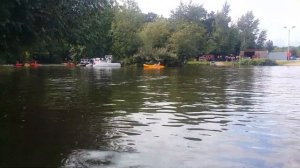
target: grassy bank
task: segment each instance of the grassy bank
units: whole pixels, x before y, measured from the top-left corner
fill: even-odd
[[[237,62],[236,63],[237,65],[252,66],[274,66],[278,65],[276,61],[269,59],[242,59]]]
[[[268,59],[242,59],[242,60],[235,62],[218,62],[200,61],[190,61],[186,64],[193,65],[208,65],[225,66],[272,66],[279,65],[276,61]]]
[[[210,62],[208,61],[188,61],[187,64],[190,65],[210,65]]]
[[[283,66],[300,66],[300,60],[288,60],[290,61],[284,60],[279,60],[275,62],[278,63],[276,64]]]

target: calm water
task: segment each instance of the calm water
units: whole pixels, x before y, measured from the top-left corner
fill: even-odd
[[[63,167],[85,167],[126,168],[132,167],[151,168],[238,167],[257,168],[266,167],[281,168],[300,167],[300,67],[265,67],[243,68],[199,67],[169,68],[163,70],[145,70],[136,68],[104,69],[69,68],[63,67],[42,67],[34,69],[15,69],[7,67],[0,67],[0,167],[14,166]]]

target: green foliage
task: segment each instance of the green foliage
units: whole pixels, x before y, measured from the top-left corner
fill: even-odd
[[[52,43],[63,43],[61,42],[77,45],[77,44],[87,46],[88,49],[95,49],[91,46],[95,44],[101,44],[107,41],[111,23],[110,15],[111,4],[105,0],[91,0],[87,1],[83,0],[72,0],[68,1],[54,0],[33,0],[29,1],[11,0],[5,0],[0,2],[0,18],[1,22],[0,29],[1,38],[0,47],[3,52],[10,53],[5,55],[14,55],[15,59],[16,59],[26,51],[33,53],[39,50],[52,53],[51,48]],[[101,46],[101,50],[108,50],[109,47]],[[58,55],[61,55],[70,49],[63,48],[65,49]],[[10,58],[5,60],[10,62]],[[55,47],[60,47],[59,45]]]
[[[230,6],[226,2],[223,7],[221,11],[212,16],[214,17],[213,26],[214,30],[212,32],[212,38],[215,44],[215,48],[212,52],[215,54],[227,55],[240,52],[238,51],[240,50],[236,47],[239,45],[239,37],[237,28],[234,26],[229,26],[231,19],[229,15],[230,10]]]
[[[85,46],[77,45],[72,45],[69,51],[70,54],[69,55],[70,59],[74,61],[79,61],[81,57],[84,57],[82,56],[86,55],[86,48]]]
[[[138,6],[132,1],[126,1],[126,2],[123,7],[122,5],[118,11],[116,11],[115,16],[113,19],[111,33],[112,31],[112,38],[113,42],[112,47],[112,52],[117,58],[121,59],[132,56],[137,52],[139,47],[140,47],[141,41],[138,35],[138,33],[142,26],[143,22],[143,15],[138,8]]]
[[[33,58],[39,60],[43,63],[57,63],[69,58],[74,60],[78,60],[83,57],[87,58],[109,54],[113,54],[115,59],[117,59],[125,64],[140,64],[146,62],[151,62],[156,63],[159,61],[167,65],[178,65],[183,63],[190,58],[204,54],[212,54],[221,55],[238,54],[241,49],[252,48],[256,47],[260,48],[267,47],[271,50],[270,41],[265,45],[266,35],[266,31],[260,31],[258,28],[259,20],[255,18],[252,12],[248,12],[239,19],[237,24],[233,24],[229,15],[230,7],[228,3],[225,3],[221,11],[216,13],[212,12],[208,13],[201,5],[194,4],[191,2],[186,4],[182,3],[172,12],[169,19],[164,18],[154,13],[143,14],[134,0],[113,1],[109,0],[70,0],[66,1],[58,0],[2,0],[0,3],[0,48],[2,52],[0,54],[0,62],[14,63],[18,59],[25,61]],[[26,51],[30,54],[27,56],[23,55]]]
[[[165,65],[168,66],[174,66],[179,65],[178,59],[177,59],[176,55],[170,52],[165,48],[153,48],[151,49],[146,51],[141,49],[136,55],[134,55],[133,63],[138,64],[148,63],[152,64],[160,62]]]
[[[300,57],[300,46],[299,45],[296,49],[295,48],[296,52],[297,57]]]
[[[241,50],[252,48],[255,48],[256,44],[256,41],[259,30],[258,28],[259,22],[259,20],[255,18],[251,10],[250,12],[248,12],[244,15],[240,17],[237,23],[238,29],[240,33],[241,41]]]
[[[208,61],[188,61],[187,64],[190,65],[210,65],[210,62]]]
[[[239,65],[243,65],[250,66],[248,65],[259,66],[273,66],[278,65],[274,60],[268,59],[241,59],[238,63]]]
[[[176,24],[176,26],[185,22],[191,23],[192,22],[197,24],[201,24],[205,21],[207,13],[207,11],[202,7],[204,6],[200,5],[192,4],[192,2],[185,4],[181,2],[179,6],[173,11],[171,11],[170,21],[175,24]]]
[[[273,41],[269,40],[266,42],[266,48],[268,51],[269,52],[273,51],[274,50]]]
[[[142,48],[147,50],[148,49],[157,48],[161,48],[166,47],[168,38],[171,34],[171,31],[168,24],[167,20],[163,19],[159,19],[154,22],[152,22],[144,24],[142,31],[139,34],[139,36],[142,42],[143,42],[143,46]]]
[[[259,35],[257,41],[257,43],[256,48],[261,49],[265,47],[265,42],[267,37],[267,33],[266,30],[262,30]]]
[[[174,32],[170,38],[170,47],[172,52],[176,54],[179,61],[179,62],[183,63],[188,59],[196,56],[200,53],[201,53],[205,50],[206,42],[204,36],[205,32],[204,28],[196,24],[190,23],[186,23],[181,25],[181,28]]]
[[[151,63],[156,63],[159,61],[165,64],[168,64],[173,65],[175,61],[173,61],[176,56],[167,50],[167,48],[168,40],[171,34],[171,31],[169,27],[169,23],[164,19],[159,19],[154,22],[150,22],[145,24],[142,30],[140,31],[139,36],[142,42],[142,46],[139,48],[139,52],[135,55],[135,57],[138,61],[138,63],[142,63],[146,62]]]

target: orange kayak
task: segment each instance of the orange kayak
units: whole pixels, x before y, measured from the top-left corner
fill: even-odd
[[[164,65],[154,64],[153,65],[149,64],[143,64],[144,69],[158,69],[165,68],[165,66]]]

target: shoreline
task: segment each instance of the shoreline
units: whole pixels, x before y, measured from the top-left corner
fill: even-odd
[[[63,63],[61,64],[38,64],[38,66],[42,66],[45,67],[43,66],[48,67],[60,67],[67,66]],[[1,67],[14,67],[14,64],[3,64],[1,65],[0,66]],[[22,66],[25,67],[27,66]]]
[[[288,60],[290,61],[284,60],[278,60],[274,61],[277,63],[277,66],[300,66],[300,60]],[[225,66],[223,67],[230,66],[234,66],[234,62],[215,62],[214,65],[217,66]]]
[[[213,65],[222,67],[234,66],[234,62],[214,62],[212,63],[208,62],[194,61],[190,61],[193,62],[189,64],[207,65]],[[284,60],[276,60],[277,66],[300,66],[300,60],[288,60],[290,61]],[[39,66],[44,67],[62,67],[67,66],[63,63],[59,64],[39,64]],[[0,64],[0,67],[14,67],[14,64]]]
[[[300,60],[288,60],[290,61],[284,60],[279,60],[275,62],[280,66],[300,66]]]

